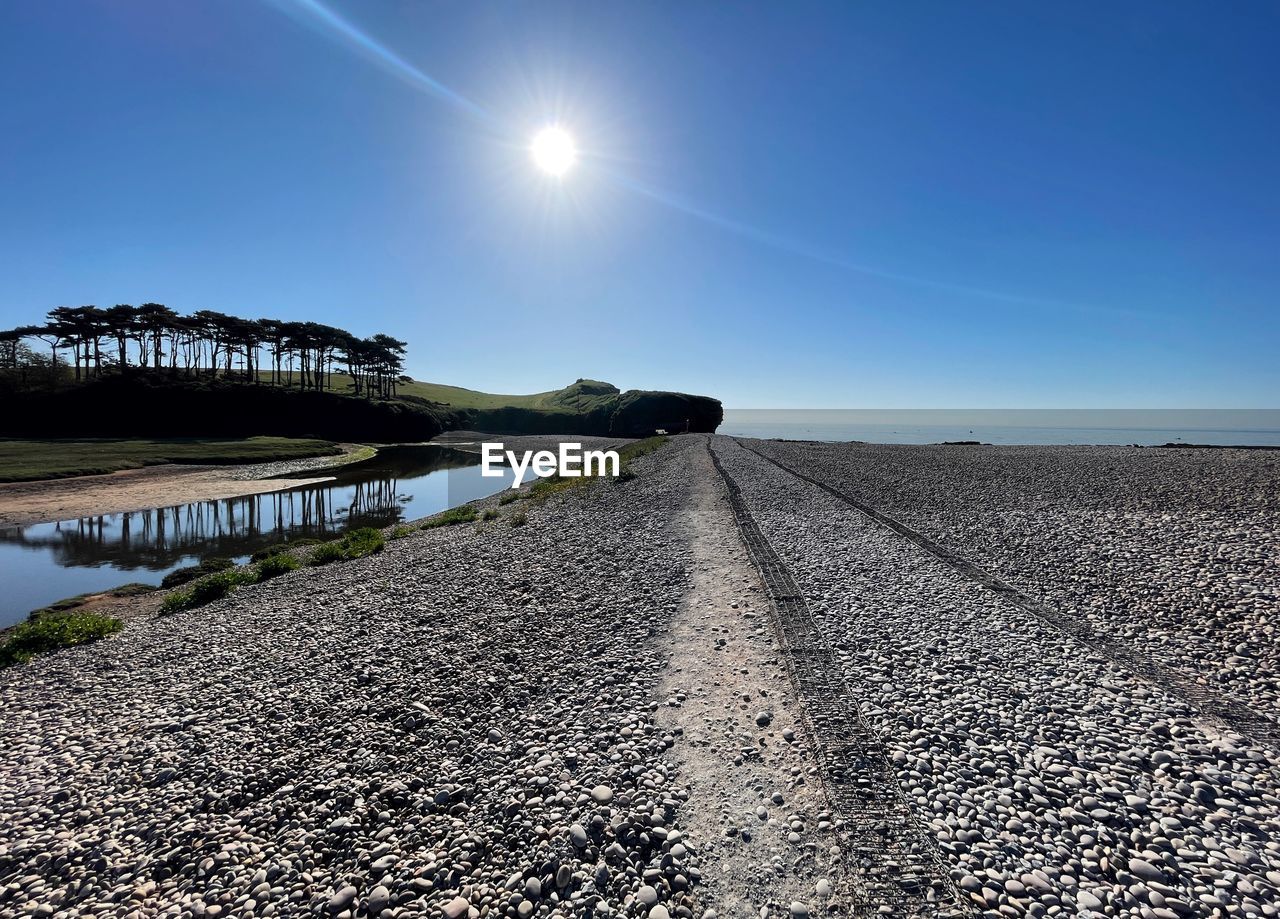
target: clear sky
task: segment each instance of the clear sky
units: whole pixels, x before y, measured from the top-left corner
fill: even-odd
[[[416,377],[505,393],[553,389],[581,376],[717,395],[730,407],[1274,407],[1280,403],[1280,8],[1273,2],[980,3],[632,3],[184,0],[89,2],[8,0],[0,11],[0,327],[33,322],[52,306],[160,301],[174,308],[323,321],[364,334],[385,331],[410,342],[408,369]],[[558,180],[536,170],[528,140],[550,122],[563,124],[581,149],[580,163]]]

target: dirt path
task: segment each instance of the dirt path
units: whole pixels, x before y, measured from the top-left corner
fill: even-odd
[[[797,704],[773,636],[767,598],[745,552],[717,474],[704,449],[690,451],[694,465],[693,496],[687,519],[692,555],[692,585],[672,626],[670,664],[663,686],[667,703],[658,716],[658,725],[684,738],[674,749],[691,795],[682,819],[692,844],[702,855],[703,879],[699,898],[717,916],[816,916],[832,905],[836,832],[830,822],[824,790],[815,778],[817,766],[798,722]]]
[[[107,474],[41,481],[0,484],[0,526],[23,526],[37,523],[143,510],[205,500],[216,500],[274,491],[324,481],[329,475],[303,475],[308,466],[321,474],[334,465],[340,465],[358,451],[365,449],[362,445],[342,444],[344,455],[276,463],[217,466],[201,465],[164,465]],[[298,478],[268,479],[259,476],[274,475],[278,472],[298,472]]]

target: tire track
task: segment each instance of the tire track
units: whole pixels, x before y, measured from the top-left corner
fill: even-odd
[[[1087,622],[1037,600],[966,558],[898,520],[855,497],[801,472],[734,438],[738,446],[787,473],[824,491],[880,524],[905,538],[960,573],[1121,667],[1140,679],[1194,708],[1218,728],[1228,730],[1273,747],[1280,746],[1280,724],[1244,704],[1224,699],[1182,673],[1134,652],[1122,643],[1102,635]]]
[[[901,793],[881,739],[861,716],[858,703],[841,676],[840,665],[817,625],[792,576],[754,520],[737,484],[724,468],[708,438],[707,450],[727,489],[729,501],[750,558],[760,573],[773,609],[774,626],[834,811],[843,820],[850,877],[851,916],[915,917],[943,919],[971,914],[949,877],[938,850],[916,822],[910,806]]]

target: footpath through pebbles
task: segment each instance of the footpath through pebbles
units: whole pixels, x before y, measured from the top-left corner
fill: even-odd
[[[654,726],[666,626],[686,587],[687,548],[675,520],[688,497],[687,439],[638,462],[637,479],[580,490],[567,500],[511,505],[492,523],[427,531],[391,543],[382,555],[280,577],[193,612],[131,625],[120,637],[0,672],[0,914],[219,916],[464,916],[690,915],[699,874],[695,846],[681,840],[677,824],[686,796],[665,753],[675,738]],[[529,514],[526,526],[511,527],[507,516],[517,508]]]
[[[666,700],[657,720],[681,738],[672,753],[690,790],[690,802],[681,814],[683,829],[702,842],[699,853],[704,877],[699,900],[721,916],[803,916],[841,909],[850,897],[844,879],[849,869],[841,863],[843,829],[833,817],[783,657],[777,645],[768,599],[743,546],[719,476],[704,446],[688,453],[694,470],[692,504],[686,521],[691,543],[690,581],[681,612],[672,622],[670,665],[662,687]]]
[[[1280,915],[1280,778],[1277,753],[1236,736],[1221,736],[1197,723],[1194,710],[1102,659],[816,487],[748,452],[728,438],[716,437],[716,453],[741,490],[752,515],[798,583],[859,698],[862,712],[880,734],[896,767],[897,781],[950,864],[952,880],[986,916],[1120,916],[1147,919]]]

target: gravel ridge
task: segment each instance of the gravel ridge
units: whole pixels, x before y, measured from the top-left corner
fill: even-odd
[[[1274,751],[1198,723],[1194,709],[1136,680],[867,518],[850,514],[841,501],[741,448],[728,438],[715,438],[718,456],[740,487],[758,524],[788,565],[841,659],[846,678],[860,695],[860,707],[889,745],[899,784],[951,863],[952,878],[983,916],[1115,916],[1166,919],[1189,916],[1275,916],[1280,898],[1280,772]]]
[[[689,915],[698,875],[695,845],[681,840],[677,821],[686,793],[665,753],[675,738],[654,728],[655,693],[663,662],[660,636],[686,584],[687,547],[671,521],[687,499],[688,469],[680,442],[636,463],[637,479],[576,490],[540,505],[520,503],[528,524],[511,527],[507,515],[489,524],[425,531],[391,542],[381,555],[276,578],[196,611],[131,624],[119,637],[0,672],[0,913],[69,916],[450,916]]]
[[[858,874],[838,819],[823,810],[819,770],[801,723],[818,724],[803,695],[772,683],[789,652],[763,633],[764,601],[732,541],[703,436],[686,436],[635,462],[636,479],[573,487],[543,502],[483,500],[499,519],[411,533],[375,556],[278,577],[186,614],[133,620],[120,635],[0,672],[0,915],[489,919],[570,916],[676,917],[848,915],[840,887]],[[843,696],[880,740],[896,791],[931,840],[967,908],[981,916],[1255,919],[1280,916],[1280,765],[1275,748],[1222,729],[1180,698],[1151,685],[823,491],[723,437],[712,438],[716,454],[804,601]],[[1077,614],[1228,697],[1274,713],[1277,457],[1259,452],[1041,448],[902,448],[751,442],[800,471],[849,489],[945,544],[961,546],[1024,591]]]
[[[1168,450],[1119,447],[978,447],[750,442],[751,446],[861,499],[971,559],[1036,598],[1090,623],[1095,629],[1222,695],[1277,720],[1280,714],[1280,451],[1215,449]]]

